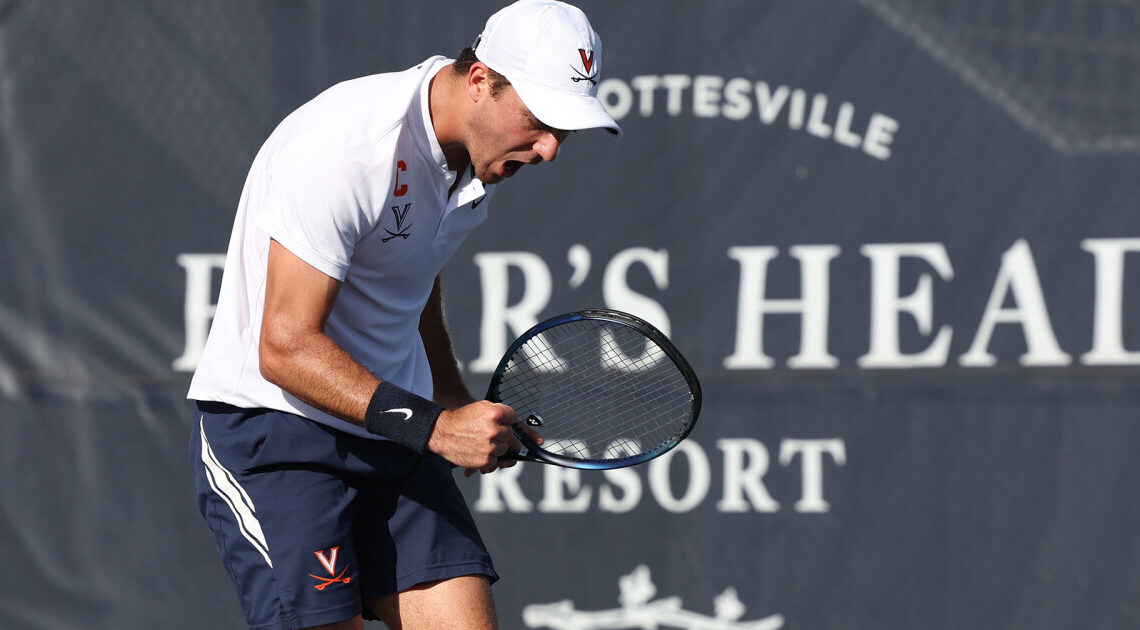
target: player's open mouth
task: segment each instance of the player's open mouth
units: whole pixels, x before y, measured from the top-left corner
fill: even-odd
[[[512,160],[508,160],[504,165],[502,171],[502,177],[510,177],[518,171],[523,166],[522,162]]]

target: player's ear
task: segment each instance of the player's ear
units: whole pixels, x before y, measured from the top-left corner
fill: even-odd
[[[466,90],[470,98],[476,102],[491,95],[491,84],[492,82],[488,67],[481,62],[475,62],[470,66],[466,79]]]

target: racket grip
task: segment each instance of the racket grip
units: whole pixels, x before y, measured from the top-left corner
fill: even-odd
[[[524,446],[522,450],[509,450],[497,459],[501,461],[514,461],[527,462],[525,461],[537,462],[541,460],[530,453],[530,449]]]

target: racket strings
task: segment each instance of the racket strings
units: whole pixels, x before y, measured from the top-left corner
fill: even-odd
[[[632,328],[605,321],[585,320],[550,328],[521,346],[509,361],[500,386],[500,399],[514,408],[524,422],[532,414],[538,417],[536,429],[545,438],[545,451],[580,460],[621,459],[669,447],[684,431],[692,415],[693,395],[686,379],[674,366],[664,350]]]

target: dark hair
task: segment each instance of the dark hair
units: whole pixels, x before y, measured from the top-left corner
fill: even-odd
[[[479,60],[476,56],[473,48],[467,47],[461,51],[454,62],[452,67],[457,76],[461,77],[465,77],[473,64]],[[491,95],[496,98],[510,83],[504,76],[488,67],[488,73],[491,80]]]

